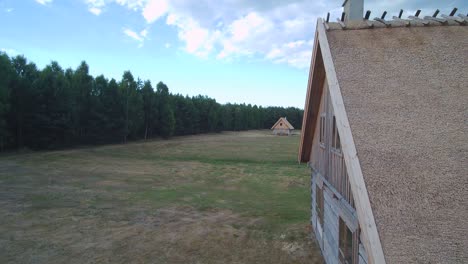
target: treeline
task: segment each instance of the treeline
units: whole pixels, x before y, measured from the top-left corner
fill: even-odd
[[[264,129],[272,126],[280,116],[286,116],[293,126],[300,128],[303,111],[297,108],[265,107],[247,104],[219,104],[213,99],[206,96],[191,97],[170,93],[168,87],[161,81],[154,88],[150,81],[136,80],[130,71],[124,72],[121,80],[107,79],[102,75],[95,78],[89,74],[89,66],[83,61],[76,70],[62,69],[57,62],[52,62],[40,71],[36,65],[22,56],[10,58],[4,53],[0,53],[0,150],[17,148],[46,149],[66,147],[83,144],[124,143],[129,140],[146,139],[154,137],[168,138],[174,135],[183,135],[232,130]]]

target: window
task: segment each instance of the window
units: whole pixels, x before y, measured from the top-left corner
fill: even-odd
[[[326,117],[325,113],[322,113],[320,117],[320,130],[319,141],[322,146],[324,146],[325,142],[325,135],[326,121]]]
[[[280,126],[282,126],[282,123],[280,123]]]
[[[355,260],[357,255],[357,251],[355,254],[355,252],[357,248],[355,245],[354,241],[354,237],[355,237],[341,217],[340,216],[339,223],[339,259],[341,264],[351,264],[356,263]]]
[[[319,188],[317,184],[316,186],[316,210],[317,216],[319,220],[320,225],[323,227],[324,217],[324,206],[323,193],[323,189]]]
[[[339,134],[337,128],[336,122],[336,118],[337,117],[333,116],[332,134],[332,149],[334,149],[336,151],[341,152],[341,144]]]

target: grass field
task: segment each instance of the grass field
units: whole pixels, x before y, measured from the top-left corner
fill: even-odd
[[[165,141],[161,140],[60,151],[3,155],[0,159],[0,263],[266,263],[323,263],[320,253],[310,236],[309,217],[310,213],[309,172],[305,165],[298,165],[296,160],[299,136],[283,137],[272,136],[266,131],[230,132],[218,134],[180,137]]]

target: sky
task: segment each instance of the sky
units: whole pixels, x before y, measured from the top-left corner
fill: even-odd
[[[42,68],[53,60],[58,62],[64,68],[76,68],[84,59],[90,67],[90,72],[94,77],[103,73],[105,77],[120,80],[124,70],[130,70],[135,77],[155,83],[162,81],[167,84],[171,92],[192,96],[200,94],[214,98],[221,103],[247,103],[265,106],[304,107],[310,62],[317,18],[326,16],[327,12],[331,12],[331,20],[335,21],[341,14],[343,0],[142,0],[0,0],[0,50],[12,56],[21,54]],[[365,0],[364,9],[373,11],[371,17],[379,16],[384,11],[388,12],[387,18],[397,14],[401,8],[405,10],[404,16],[412,15],[418,9],[422,10],[422,16],[431,15],[437,8],[447,15],[454,6],[464,13],[468,13],[468,0],[441,1],[437,0],[395,0],[389,1]]]

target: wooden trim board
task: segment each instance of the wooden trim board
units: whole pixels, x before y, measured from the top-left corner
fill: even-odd
[[[354,141],[352,135],[342,96],[335,69],[323,21],[322,19],[318,19],[317,27],[318,37],[318,41],[324,66],[332,104],[336,118],[337,127],[340,135],[342,150],[346,164],[352,191],[355,201],[356,210],[360,224],[363,238],[363,242],[367,252],[368,258],[370,264],[384,264],[385,260],[378,232],[369,199]]]
[[[304,113],[303,117],[301,139],[299,148],[298,159],[299,163],[309,161],[313,142],[314,132],[317,126],[319,111],[319,106],[323,91],[323,85],[325,78],[325,71],[323,67],[323,61],[321,56],[320,47],[318,43],[318,32],[316,32],[314,45],[310,69],[306,95]],[[312,89],[312,87],[318,87],[318,89]]]

